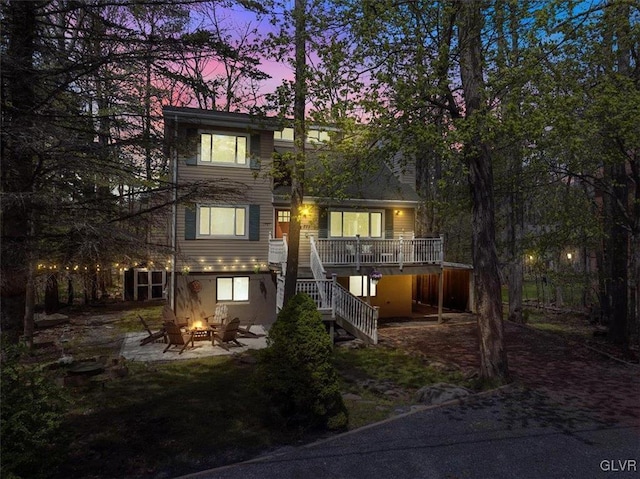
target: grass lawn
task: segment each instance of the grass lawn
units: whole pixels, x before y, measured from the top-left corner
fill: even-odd
[[[244,460],[287,444],[298,444],[314,440],[319,436],[300,436],[270,427],[260,396],[254,385],[254,366],[229,357],[163,363],[130,364],[130,375],[124,379],[110,382],[103,388],[78,388],[71,391],[73,406],[65,422],[66,436],[70,438],[66,461],[56,477],[145,477],[158,474],[173,476]],[[388,417],[399,408],[408,406],[417,388],[432,382],[461,382],[462,378],[449,373],[445,374],[422,366],[419,361],[400,352],[384,348],[367,348],[354,350],[336,350],[335,362],[342,379],[343,390],[362,399],[344,399],[350,415],[350,430]],[[366,387],[381,382],[385,386],[380,389]],[[397,393],[388,396],[384,390],[390,387]]]
[[[593,337],[594,326],[588,322],[588,318],[584,315],[569,312],[563,313],[558,313],[540,310],[529,309],[527,315],[527,324],[532,327],[541,330],[553,333],[568,339],[580,340],[584,341]]]
[[[320,438],[319,434],[302,436],[271,426],[263,400],[257,387],[255,362],[259,360],[260,352],[254,351],[242,357],[221,357],[153,363],[125,362],[129,375],[103,383],[64,389],[69,401],[55,449],[63,461],[58,471],[48,471],[44,477],[57,478],[172,477],[248,459],[289,444],[301,444]],[[464,384],[463,375],[429,368],[421,359],[389,347],[380,346],[355,349],[335,348],[334,362],[341,379],[341,387],[349,413],[349,428],[353,429],[408,410],[418,387],[437,382]],[[158,306],[122,312],[119,320],[101,324],[109,329],[112,338],[121,337],[126,331],[140,331],[139,313],[145,318],[153,331],[160,325]],[[87,357],[93,350],[103,358],[111,344],[111,357],[117,357],[118,347],[98,336],[83,344],[79,332],[67,346]],[[51,379],[65,375],[66,370],[62,369],[46,370]],[[87,316],[87,322],[101,321],[97,317]]]

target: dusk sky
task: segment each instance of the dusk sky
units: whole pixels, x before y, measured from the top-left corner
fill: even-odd
[[[270,22],[270,17],[265,16],[261,17],[250,11],[237,5],[229,8],[216,8],[216,15],[223,25],[227,26],[233,33],[234,39],[240,36],[249,27],[258,31],[260,36],[265,37],[270,32],[275,31],[273,26]],[[287,64],[283,62],[278,62],[270,58],[263,56],[261,62],[261,70],[271,76],[271,79],[262,82],[260,90],[262,94],[271,93],[286,79],[293,80],[294,76],[292,68]],[[191,17],[191,22],[193,26],[197,25],[203,28],[209,29],[212,21],[208,18],[203,18],[202,14],[192,10]],[[290,6],[293,9],[293,2],[289,0]],[[214,74],[218,70],[211,68]]]

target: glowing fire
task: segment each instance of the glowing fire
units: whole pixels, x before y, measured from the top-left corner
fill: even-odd
[[[201,329],[202,327],[202,321],[194,321],[191,326],[192,329]]]

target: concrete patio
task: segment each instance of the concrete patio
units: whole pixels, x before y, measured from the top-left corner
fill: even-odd
[[[199,340],[195,341],[195,347],[189,347],[181,354],[179,354],[181,347],[173,346],[166,353],[162,353],[167,345],[161,341],[140,346],[140,340],[146,337],[146,333],[131,332],[126,334],[119,354],[127,360],[144,362],[177,360],[229,355],[238,354],[245,352],[251,349],[262,349],[267,347],[267,334],[265,328],[261,325],[253,325],[250,331],[260,337],[239,337],[238,340],[243,346],[237,346],[229,347],[228,351],[217,345],[213,347],[210,340]]]

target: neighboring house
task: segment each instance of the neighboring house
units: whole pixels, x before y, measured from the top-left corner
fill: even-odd
[[[230,179],[248,184],[247,196],[241,201],[210,203],[204,200],[191,205],[178,205],[174,212],[175,256],[172,266],[170,297],[177,316],[200,322],[212,314],[217,303],[227,303],[230,317],[238,316],[245,322],[267,323],[273,321],[282,301],[290,210],[287,183],[275,185],[270,175],[274,152],[285,154],[293,148],[292,130],[280,128],[276,122],[241,114],[168,107],[163,110],[167,137],[176,139],[170,158],[175,183],[209,178],[213,183]],[[377,342],[377,318],[411,316],[413,305],[419,301],[447,307],[447,301],[461,309],[470,309],[470,274],[467,266],[444,264],[443,237],[414,238],[415,212],[420,200],[414,189],[412,175],[405,175],[403,183],[386,167],[379,170],[356,175],[337,200],[319,195],[305,197],[301,233],[298,289],[312,295],[327,320],[333,320],[353,334],[372,342]],[[329,137],[327,132],[311,127],[309,134],[309,150]]]

